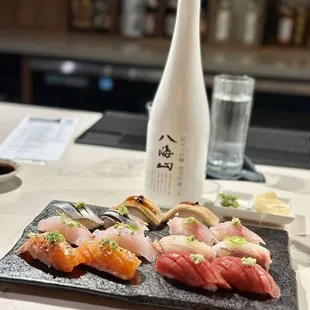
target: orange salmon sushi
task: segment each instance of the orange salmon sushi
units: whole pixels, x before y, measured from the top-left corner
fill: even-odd
[[[78,265],[85,262],[85,259],[78,253],[76,249],[72,248],[70,244],[66,242],[64,236],[57,231],[47,232],[49,233],[37,234],[31,233],[28,235],[29,239],[18,249],[18,253],[20,254],[28,252],[33,258],[39,260],[48,266],[60,271],[65,272],[70,272]]]
[[[120,247],[116,242],[110,241],[106,238],[99,240],[97,239],[92,241],[88,241],[84,243],[79,247],[77,249],[79,253],[85,260],[84,264],[113,275],[118,278],[125,280],[129,280],[134,277],[136,272],[136,268],[142,263],[134,254],[129,251],[125,249]]]

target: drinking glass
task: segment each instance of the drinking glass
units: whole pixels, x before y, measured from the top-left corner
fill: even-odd
[[[253,78],[246,76],[219,75],[214,78],[214,84],[211,111],[211,128],[208,158],[208,172],[214,174],[232,176],[237,175],[241,172],[243,165],[245,148],[247,135],[252,107],[253,92],[255,82]]]

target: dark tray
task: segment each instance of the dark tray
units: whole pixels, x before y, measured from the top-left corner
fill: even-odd
[[[223,291],[212,293],[203,290],[192,289],[170,280],[164,278],[155,272],[153,264],[144,262],[140,267],[134,280],[124,282],[104,273],[84,267],[77,267],[71,274],[65,274],[57,271],[52,268],[48,268],[38,261],[27,261],[16,254],[17,248],[23,244],[29,232],[36,232],[38,223],[42,219],[55,215],[53,204],[60,201],[53,201],[26,227],[21,238],[13,248],[0,262],[0,281],[6,282],[65,289],[123,300],[134,303],[185,309],[240,309],[293,310],[298,309],[297,288],[295,273],[290,264],[290,259],[288,251],[288,234],[284,231],[253,227],[249,227],[265,240],[273,261],[270,272],[274,279],[281,289],[281,299],[270,299],[254,294]],[[153,231],[148,234],[153,240],[160,238],[168,234],[168,228],[166,227],[160,231]],[[93,210],[99,214],[104,212],[105,208],[93,206]]]

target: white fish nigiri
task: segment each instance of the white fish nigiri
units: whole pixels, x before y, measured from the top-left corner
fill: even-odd
[[[264,240],[258,235],[247,228],[241,224],[241,222],[238,218],[234,218],[230,221],[224,222],[225,223],[220,223],[210,228],[210,229],[213,233],[218,241],[222,241],[223,240],[227,237],[239,236],[244,238],[249,242],[251,242],[257,244],[261,244],[259,243],[265,244]]]
[[[211,230],[209,228],[202,224],[194,217],[182,218],[176,217],[172,219],[170,219],[167,223],[170,229],[169,232],[172,235],[178,235],[189,236],[193,235],[200,241],[212,246],[218,242]]]
[[[124,248],[137,255],[137,256],[141,256],[145,257],[149,261],[154,261],[158,253],[158,251],[149,237],[145,237],[144,232],[134,225],[120,223],[111,227],[106,230],[101,231],[97,230],[94,233],[95,237],[99,239],[107,238],[108,240],[117,242],[119,246]]]
[[[247,257],[251,257],[256,259],[257,263],[268,271],[269,271],[269,267],[272,262],[269,250],[259,245],[246,241],[244,237],[234,236],[226,239],[212,247],[216,252],[217,257],[231,256],[240,258]]]
[[[86,227],[79,223],[71,219],[64,214],[60,216],[53,216],[46,219],[40,221],[38,225],[38,230],[41,232],[46,232],[59,231],[65,238],[69,243],[77,245],[81,245],[84,241],[88,241],[93,239],[94,237],[90,231]]]
[[[176,252],[185,251],[191,254],[200,254],[204,256],[207,260],[211,262],[216,256],[215,250],[211,247],[203,242],[197,240],[195,236],[190,236],[175,235],[169,236],[164,237],[158,241],[159,247],[162,252]]]

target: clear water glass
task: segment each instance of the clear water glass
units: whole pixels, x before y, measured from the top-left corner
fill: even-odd
[[[214,78],[214,84],[211,111],[211,128],[208,158],[208,172],[224,176],[232,176],[237,175],[241,172],[243,165],[245,148],[250,118],[252,107],[253,93],[255,82],[253,78],[246,76],[219,75]]]

